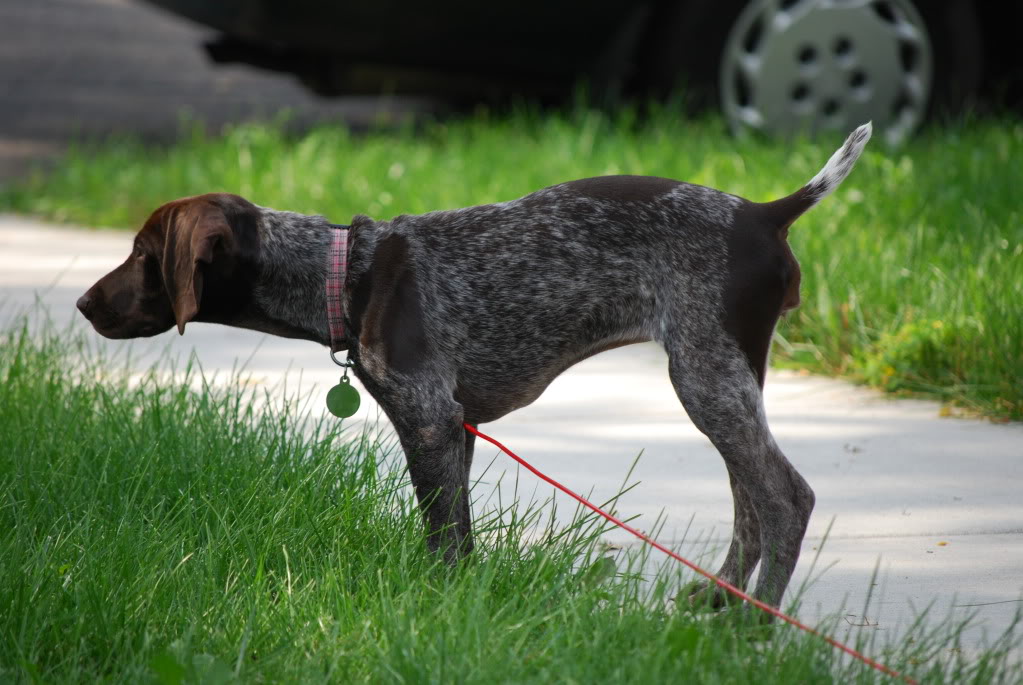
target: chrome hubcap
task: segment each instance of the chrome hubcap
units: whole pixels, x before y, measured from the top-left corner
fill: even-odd
[[[845,132],[870,119],[891,143],[905,138],[923,119],[931,88],[932,55],[925,24],[909,0],[755,0],[744,10],[731,31],[725,47],[720,75],[723,110],[733,129],[749,128],[777,134],[833,129]]]

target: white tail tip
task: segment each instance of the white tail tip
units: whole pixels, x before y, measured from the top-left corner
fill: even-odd
[[[806,194],[816,202],[831,193],[846,178],[860,156],[872,133],[872,122],[867,122],[856,129],[850,134],[844,143],[832,156],[827,163],[806,185]]]

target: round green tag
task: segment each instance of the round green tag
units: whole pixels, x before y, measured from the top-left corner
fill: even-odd
[[[359,392],[352,386],[346,376],[340,383],[329,390],[327,395],[326,403],[328,411],[337,417],[342,418],[348,418],[355,414],[360,405],[360,397]]]

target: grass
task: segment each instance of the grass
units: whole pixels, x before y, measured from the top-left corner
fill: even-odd
[[[732,139],[717,120],[686,121],[665,110],[640,118],[628,111],[611,117],[581,110],[570,114],[519,113],[495,118],[485,112],[463,119],[354,136],[341,126],[324,126],[293,137],[279,125],[237,125],[212,138],[195,125],[172,147],[151,147],[123,139],[76,147],[54,172],[0,191],[0,208],[83,224],[135,228],[157,206],[174,197],[213,191],[237,192],[259,204],[324,215],[342,223],[358,212],[381,217],[510,199],[558,181],[601,174],[631,173],[667,176],[716,187],[757,200],[775,199],[798,188],[821,167],[840,141],[774,143],[754,138]],[[925,395],[1000,420],[1023,420],[1023,206],[1019,201],[1019,160],[1023,155],[1023,119],[973,121],[929,129],[903,148],[892,149],[875,139],[843,188],[794,226],[791,241],[804,266],[803,305],[779,325],[775,362],[846,377],[893,392]]]
[[[609,574],[596,541],[601,526],[582,515],[564,529],[543,523],[536,508],[484,514],[477,523],[480,545],[471,562],[450,570],[428,555],[406,481],[378,442],[314,420],[293,402],[268,402],[236,380],[214,391],[195,368],[171,377],[155,371],[134,376],[96,355],[78,334],[23,322],[0,332],[0,569],[0,682],[222,683],[245,682],[501,683],[506,682],[883,682],[888,678],[839,656],[823,642],[785,627],[757,627],[741,610],[710,617],[675,611],[667,598],[684,580],[668,574],[645,584],[626,562]],[[1006,660],[1006,641],[969,659],[956,652],[960,627],[945,624],[936,632],[887,646],[858,638],[861,648],[924,682],[1019,682],[1023,668]]]

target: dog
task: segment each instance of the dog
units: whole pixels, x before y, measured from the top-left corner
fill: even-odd
[[[718,577],[745,590],[755,565],[761,566],[754,597],[777,607],[790,580],[815,500],[813,491],[780,451],[766,423],[762,395],[771,338],[779,317],[799,304],[800,268],[786,240],[791,223],[844,181],[872,134],[869,122],[855,130],[815,177],[795,193],[772,202],[756,203],[713,189],[658,177],[606,176],[557,184],[512,201],[378,221],[356,215],[348,231],[348,266],[341,297],[346,347],[358,379],[384,409],[399,437],[426,525],[428,546],[452,563],[473,550],[468,480],[475,439],[463,426],[490,422],[534,401],[555,377],[579,361],[613,347],[654,340],[667,351],[669,377],[686,412],[717,449],[726,463],[734,502],[734,535]],[[328,249],[337,228],[325,218],[263,208],[235,195],[216,193],[175,200],[156,209],[135,237],[131,256],[78,299],[77,308],[107,338],[149,337],[194,321],[224,324],[330,345],[325,287]],[[705,586],[695,592],[720,603],[716,587]]]

